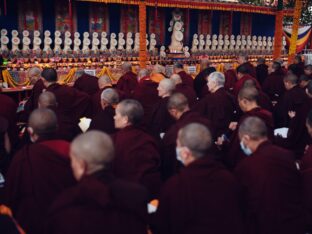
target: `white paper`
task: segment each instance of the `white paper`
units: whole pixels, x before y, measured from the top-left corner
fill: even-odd
[[[277,136],[281,136],[283,138],[287,138],[288,132],[289,129],[285,127],[283,128],[279,128],[274,130],[274,135]]]
[[[91,119],[83,117],[82,119],[81,117],[79,124],[78,124],[80,128],[82,131],[82,132],[86,132],[88,129],[90,125],[91,121]]]

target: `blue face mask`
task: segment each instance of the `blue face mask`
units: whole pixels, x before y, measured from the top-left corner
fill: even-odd
[[[184,166],[184,162],[180,155],[181,153],[181,148],[180,147],[176,147],[176,159],[182,163]]]
[[[241,149],[244,153],[245,155],[250,156],[252,153],[251,149],[246,146],[245,145],[241,140],[240,145]]]

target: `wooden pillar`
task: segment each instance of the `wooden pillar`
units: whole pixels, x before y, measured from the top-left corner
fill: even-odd
[[[298,31],[299,27],[300,19],[302,8],[303,3],[302,0],[296,0],[295,5],[293,18],[292,33],[290,43],[290,45],[288,57],[288,64],[292,64],[296,53],[297,42],[298,36]]]
[[[140,68],[145,68],[146,66],[147,55],[146,40],[146,4],[145,0],[141,0],[139,4],[139,25],[140,39],[139,58],[139,62]]]
[[[279,0],[276,14],[275,19],[275,28],[274,39],[275,37],[274,43],[273,58],[274,60],[280,57],[281,56],[282,46],[283,28],[283,15],[284,17],[283,8],[283,0]]]

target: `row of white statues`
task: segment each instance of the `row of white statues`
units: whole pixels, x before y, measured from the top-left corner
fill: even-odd
[[[117,34],[112,33],[108,36],[106,32],[100,32],[102,33],[93,32],[90,36],[90,32],[84,32],[81,39],[79,32],[75,32],[73,40],[72,40],[70,31],[65,32],[63,36],[60,31],[54,31],[54,49],[51,48],[53,41],[51,37],[51,32],[47,30],[44,33],[44,39],[42,44],[42,42],[39,31],[33,31],[32,42],[30,36],[30,32],[25,29],[22,33],[22,42],[17,30],[12,30],[11,33],[11,52],[21,51],[20,50],[22,44],[22,51],[29,51],[32,43],[32,50],[37,51],[41,51],[41,49],[46,52],[50,51],[67,53],[71,51],[86,53],[91,51],[96,52],[110,51],[111,52],[118,50],[125,50],[129,52],[138,52],[140,43],[140,33],[134,33],[128,32],[126,35],[121,32]],[[1,29],[1,51],[9,51],[8,45],[10,41],[7,29]],[[156,40],[156,36],[153,32],[151,35],[146,34],[146,43],[149,51],[154,51],[157,43]]]
[[[192,52],[213,50],[257,50],[255,51],[265,50],[272,51],[274,44],[274,37],[259,36],[251,35],[236,35],[238,36],[230,35],[232,36],[226,35],[221,35],[223,34],[217,35],[215,34],[211,36],[210,34],[206,35],[200,34],[200,35],[194,33],[193,37],[191,50]],[[286,39],[287,38],[283,37],[282,45],[284,50],[287,43],[286,44]]]

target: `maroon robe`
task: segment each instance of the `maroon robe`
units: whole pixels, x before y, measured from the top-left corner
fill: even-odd
[[[115,154],[116,156],[113,163],[113,173],[119,178],[134,182],[140,183],[146,187],[151,193],[153,195],[157,194],[159,190],[160,186],[160,175],[159,171],[160,161],[160,157],[157,144],[155,140],[150,136],[141,130],[133,126],[129,126],[116,132],[112,137],[114,142],[115,148]]]
[[[174,176],[166,183],[161,191],[158,208],[155,219],[155,234],[202,234],[211,233],[226,234],[230,233],[235,234],[242,234],[242,224],[241,213],[239,205],[239,189],[238,184],[234,177],[219,164],[212,160],[212,155],[208,155],[193,162],[181,171],[178,175]]]
[[[167,179],[171,176],[178,172],[181,165],[176,159],[176,141],[179,130],[185,126],[191,123],[198,123],[202,124],[208,128],[211,132],[214,140],[215,132],[213,126],[210,121],[201,115],[197,112],[192,111],[188,111],[183,113],[179,120],[177,120],[175,124],[171,126],[164,136],[162,140],[162,146],[163,150],[161,156],[162,166],[161,170],[163,179]]]
[[[28,117],[32,111],[38,107],[38,101],[39,97],[44,89],[45,89],[45,87],[42,80],[40,78],[34,85],[32,89],[31,93],[26,103],[25,104],[24,109],[26,113],[27,116],[26,121],[28,120]]]
[[[116,132],[115,126],[114,123],[115,108],[114,108],[111,106],[107,106],[93,118],[90,124],[90,126],[88,130],[97,130],[102,131],[108,134],[112,134]]]
[[[265,64],[259,64],[256,68],[256,77],[259,83],[262,85],[266,78],[267,78],[268,74],[268,66]]]
[[[197,98],[196,99],[196,94],[193,88],[190,87],[190,86],[183,83],[181,83],[176,85],[174,92],[183,94],[188,100],[188,103],[190,107],[192,107],[196,104]]]
[[[285,74],[282,69],[280,69],[276,71],[269,74],[262,85],[263,91],[268,94],[269,98],[270,96],[271,101],[276,101],[281,97],[282,97],[285,91],[285,88],[283,80],[285,75]]]
[[[233,92],[236,81],[237,83],[237,78],[236,73],[234,69],[229,69],[231,70],[228,70],[224,73],[225,77],[225,82],[224,87],[227,91],[232,92]]]
[[[240,162],[236,168],[235,173],[242,187],[242,198],[245,204],[245,220],[246,234],[271,234],[276,233],[295,234],[304,234],[305,223],[302,200],[302,191],[300,174],[295,165],[294,159],[294,155],[290,152],[282,148],[275,146],[267,140],[259,145],[256,151],[251,155]]]
[[[130,71],[121,76],[116,85],[116,88],[124,93],[127,98],[131,97],[131,96],[133,92],[137,86],[138,85],[137,76],[136,74]]]
[[[75,82],[73,87],[80,91],[85,93],[89,95],[93,95],[94,94],[99,90],[98,83],[98,78],[94,76],[84,73],[83,75],[78,78]]]
[[[312,181],[312,148],[310,144],[304,155],[302,159],[301,166],[301,173],[303,181],[303,199],[305,207],[307,211],[308,219],[307,217],[308,223],[308,229],[307,231],[311,232],[312,230],[312,189],[311,185]]]
[[[227,132],[230,122],[233,121],[235,109],[235,103],[233,97],[223,88],[219,88],[215,93],[211,93],[203,98],[199,102],[193,109],[193,110],[198,112],[208,119],[214,127],[216,136],[218,137],[222,135],[223,133]]]
[[[213,67],[208,67],[203,70],[195,77],[194,82],[194,89],[198,98],[202,98],[203,96],[203,92],[202,94],[203,89],[207,89],[207,79],[208,77],[211,73],[216,71],[217,70]]]
[[[261,90],[257,90],[259,91],[259,95],[258,100],[257,102],[259,106],[271,112],[273,112],[273,106],[271,101],[268,95],[262,91]]]
[[[229,145],[225,147],[227,147],[225,157],[223,160],[224,164],[230,169],[236,168],[235,167],[239,161],[245,158],[246,156],[242,151],[240,147],[240,140],[238,134],[238,130],[240,126],[240,125],[246,118],[251,117],[257,117],[264,121],[268,130],[268,134],[270,139],[273,139],[273,135],[274,123],[273,118],[271,113],[263,108],[258,107],[244,113],[240,118],[236,128],[234,132],[233,131],[230,140]]]
[[[233,93],[235,97],[237,97],[239,93],[239,92],[244,85],[245,81],[250,80],[254,80],[256,84],[256,88],[259,90],[261,90],[261,88],[257,80],[253,77],[247,74],[246,74],[237,81],[234,86]]]
[[[139,185],[116,179],[107,171],[99,171],[91,175],[86,176],[79,181],[77,185],[64,191],[55,201],[50,210],[46,227],[46,234],[87,234],[85,233],[100,234],[104,233],[111,234],[122,234],[126,233],[147,234],[146,213],[147,193],[145,189]]]
[[[69,151],[69,143],[61,140],[45,140],[32,144],[26,145],[15,155],[8,171],[7,175],[5,188],[6,192],[6,204],[11,208],[16,219],[27,233],[38,234],[42,233],[42,226],[45,219],[48,208],[54,200],[58,194],[68,187],[74,184],[74,179],[72,175],[68,153]]]
[[[13,99],[6,95],[2,94],[0,94],[0,116],[1,116],[7,120],[9,124],[8,133],[10,140],[11,146],[14,147],[18,144],[19,139],[18,138],[18,129],[16,124],[17,122],[17,118],[16,113],[17,109],[17,105]]]
[[[283,96],[275,106],[274,109],[275,124],[279,127],[288,127],[290,122],[290,119],[288,113],[289,111],[293,111],[297,112],[302,106],[305,102],[307,98],[305,91],[305,90],[302,89],[297,85],[291,89],[286,91]]]
[[[133,94],[133,98],[139,101],[142,105],[144,110],[144,114],[143,125],[149,129],[151,125],[152,118],[155,104],[161,99],[158,95],[157,86],[158,88],[158,83],[154,82],[149,79],[149,77],[146,77],[141,79]]]
[[[113,88],[109,86],[102,89],[99,89],[96,93],[92,95],[91,99],[92,105],[92,115],[93,117],[97,115],[100,111],[101,113],[102,108],[101,103],[101,95],[104,90],[108,88]]]
[[[60,115],[68,117],[74,124],[78,124],[80,118],[85,116],[88,117],[91,115],[91,102],[89,96],[83,92],[81,92],[71,87],[69,87],[65,85],[60,85],[55,83],[55,84],[50,85],[47,89],[47,91],[53,92],[55,96],[57,101],[58,106],[57,108],[60,114]]]
[[[182,83],[187,85],[192,88],[194,87],[194,81],[193,77],[184,71],[180,71],[179,73],[178,71],[178,74],[181,78],[182,79]]]
[[[168,111],[167,105],[168,103],[169,97],[163,97],[154,107],[154,112],[153,114],[151,127],[152,127],[154,134],[156,134],[158,135],[167,131],[175,122],[175,121]]]

